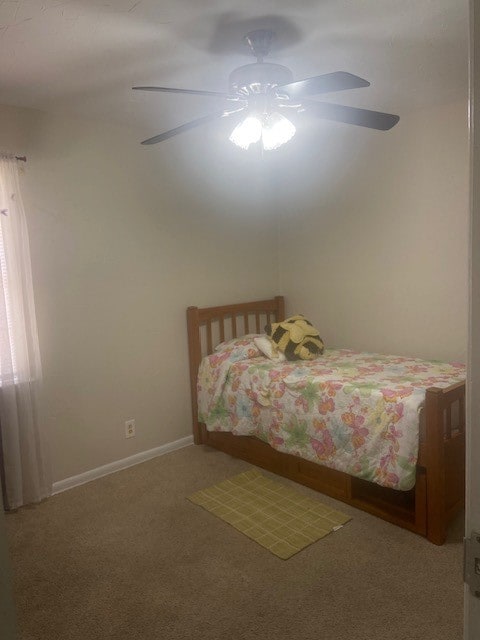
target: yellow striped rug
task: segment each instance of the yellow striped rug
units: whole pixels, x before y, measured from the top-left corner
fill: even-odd
[[[342,526],[352,518],[265,476],[256,469],[252,469],[187,497],[190,501],[202,507],[220,518],[282,559],[287,559],[309,545]]]

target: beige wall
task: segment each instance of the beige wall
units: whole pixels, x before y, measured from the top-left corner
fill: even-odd
[[[191,132],[188,138],[156,148],[140,147],[139,140],[154,132],[131,131],[109,125],[2,106],[0,110],[0,148],[28,155],[22,182],[29,226],[38,324],[44,373],[44,397],[52,451],[54,480],[59,480],[191,434],[185,310],[189,304],[204,306],[277,294],[276,223],[264,205],[265,186],[259,179],[259,168],[246,164],[243,156],[210,142],[209,153],[192,155],[194,149],[205,149],[208,132]],[[124,420],[136,418],[137,437],[125,440]]]
[[[280,251],[281,288],[288,298],[288,312],[303,312],[315,323],[328,345],[438,359],[465,361],[467,341],[468,222],[468,172],[467,101],[411,115],[405,114],[393,131],[382,133],[340,125],[318,126],[315,135],[316,142],[295,149],[296,157],[291,158],[289,190],[285,189],[281,179],[277,184],[277,207],[281,214]],[[279,160],[278,173],[279,178],[286,169]]]

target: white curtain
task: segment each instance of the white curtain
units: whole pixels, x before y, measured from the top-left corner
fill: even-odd
[[[41,368],[35,315],[28,233],[25,214],[20,193],[18,173],[18,161],[13,157],[0,156],[0,393],[0,425],[3,465],[4,496],[7,508],[13,509],[23,505],[39,501],[51,494],[51,482],[49,465],[47,460],[46,445],[39,412],[39,387],[41,380]]]

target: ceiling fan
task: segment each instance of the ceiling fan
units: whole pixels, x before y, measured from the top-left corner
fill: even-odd
[[[273,150],[289,141],[295,134],[297,128],[285,114],[309,113],[317,117],[384,131],[392,128],[400,119],[397,115],[309,99],[321,94],[370,86],[369,82],[355,75],[341,71],[316,76],[294,82],[292,71],[284,66],[263,61],[269,52],[274,35],[273,30],[259,29],[249,32],[244,39],[258,61],[234,69],[229,76],[229,89],[226,93],[202,90],[147,86],[133,87],[134,90],[187,94],[222,98],[225,102],[223,108],[143,141],[142,145],[152,145],[199,126],[224,118],[231,119],[236,125],[230,136],[230,140],[239,147],[247,149],[253,144],[260,142],[264,150]]]

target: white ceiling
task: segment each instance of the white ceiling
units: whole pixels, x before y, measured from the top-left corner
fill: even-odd
[[[467,98],[468,0],[241,0],[4,0],[0,0],[0,103],[30,107],[59,112],[71,112],[141,126],[149,136],[218,108],[215,98],[132,92],[133,85],[151,84],[222,91],[226,89],[228,73],[235,67],[253,60],[242,42],[242,36],[252,28],[273,27],[278,36],[269,60],[290,66],[296,79],[338,70],[348,71],[368,79],[373,87],[332,96],[336,101],[395,113]]]

